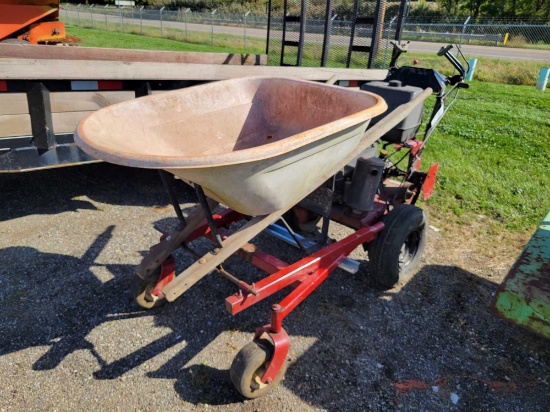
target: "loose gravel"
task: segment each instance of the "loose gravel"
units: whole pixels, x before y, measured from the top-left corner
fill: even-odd
[[[234,285],[212,273],[172,304],[150,311],[141,310],[130,297],[129,286],[134,267],[160,236],[154,228],[167,229],[177,222],[156,172],[97,164],[20,174],[0,174],[0,372],[0,411],[138,410],[343,411],[353,410],[402,411],[550,411],[550,341],[495,317],[490,311],[494,293],[514,255],[501,257],[506,263],[496,272],[471,249],[463,250],[443,227],[429,232],[431,237],[421,270],[409,283],[389,291],[379,287],[370,279],[364,253],[357,249],[352,256],[363,263],[355,276],[338,269],[283,323],[291,338],[291,362],[284,382],[263,398],[245,401],[231,386],[228,370],[236,353],[251,340],[255,328],[268,323],[269,306],[285,295],[279,294],[234,317],[224,311],[224,298],[235,292]],[[289,262],[299,258],[299,252],[262,233],[254,240],[263,249]],[[262,274],[233,257],[225,264],[229,271],[253,283]],[[176,187],[185,212],[193,206],[194,193],[183,182]],[[340,238],[347,230],[334,224],[331,237]],[[179,268],[190,261],[189,257],[177,254]]]

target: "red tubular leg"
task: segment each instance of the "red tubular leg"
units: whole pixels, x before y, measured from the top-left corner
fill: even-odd
[[[157,296],[160,298],[164,297],[162,290],[166,285],[172,281],[175,275],[175,259],[170,255],[161,265],[161,273],[158,281],[155,287],[152,292],[152,295]]]

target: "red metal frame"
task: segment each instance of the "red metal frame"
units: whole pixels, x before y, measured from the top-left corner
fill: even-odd
[[[268,336],[274,345],[273,355],[261,381],[268,384],[274,381],[285,361],[289,350],[289,338],[282,325],[283,319],[287,316],[318,287],[339,264],[359,245],[372,241],[384,227],[383,223],[379,222],[371,226],[366,226],[345,238],[324,248],[317,252],[281,269],[258,282],[254,286],[254,294],[240,291],[226,299],[226,309],[234,315],[279,291],[289,286],[295,288],[278,304],[274,304],[271,309],[271,323],[257,330],[254,339],[258,339],[262,336]],[[262,256],[268,255],[262,252]],[[250,260],[252,264],[255,260]]]
[[[384,227],[383,222],[376,222],[384,211],[378,211],[362,221],[357,219],[351,224],[357,229],[354,233],[339,241],[331,244],[308,256],[290,265],[248,243],[244,244],[236,254],[271,275],[250,286],[240,287],[239,291],[226,299],[226,309],[234,315],[281,290],[290,286],[293,290],[279,303],[272,306],[270,314],[270,324],[259,328],[255,334],[255,339],[266,338],[272,342],[274,350],[265,372],[261,379],[265,384],[273,382],[287,358],[290,344],[289,337],[282,325],[283,320],[323,282],[335,268],[343,262],[351,252],[359,246],[372,241]],[[161,264],[161,274],[152,294],[161,297],[163,288],[175,278],[175,259],[171,256]],[[215,224],[224,238],[230,235],[223,228],[245,218],[243,215],[230,209],[213,216]],[[185,244],[203,236],[213,241],[210,227],[205,219],[186,239]],[[163,234],[161,242],[168,236]]]
[[[434,163],[436,164],[432,164],[425,179],[422,187],[424,200],[428,200],[432,196],[434,188],[436,181],[439,163]]]
[[[239,292],[226,299],[226,309],[234,315],[290,285],[295,284],[295,289],[280,303],[281,309],[278,313],[273,331],[277,332],[277,325],[327,277],[355,248],[362,244],[372,241],[380,230],[385,226],[380,222],[370,226],[364,227],[347,237],[324,248],[317,252],[302,259],[255,283],[256,296]]]
[[[290,340],[286,331],[281,326],[279,332],[273,332],[270,324],[257,329],[254,338],[256,340],[268,337],[272,343],[274,348],[273,354],[268,364],[268,366],[264,374],[260,380],[264,383],[271,384],[275,379],[280,370],[283,366],[288,356],[290,345]],[[272,312],[275,310],[278,305],[273,305]]]

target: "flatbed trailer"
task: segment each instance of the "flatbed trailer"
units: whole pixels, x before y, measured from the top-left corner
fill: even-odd
[[[147,95],[212,81],[251,76],[293,77],[307,80],[339,82],[358,86],[367,81],[383,79],[388,74],[386,70],[291,67],[267,67],[267,56],[217,53],[194,53],[159,51],[40,46],[0,44],[0,172],[26,171],[94,162],[99,161],[82,152],[74,144],[73,133],[80,120],[96,110],[109,105]]]

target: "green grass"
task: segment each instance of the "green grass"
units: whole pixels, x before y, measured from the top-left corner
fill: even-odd
[[[496,219],[512,231],[531,231],[550,207],[550,90],[543,92],[537,90],[532,86],[519,86],[477,81],[472,81],[470,89],[461,91],[459,97],[432,136],[424,153],[423,163],[426,168],[433,162],[440,162],[438,181],[434,195],[429,203],[458,222],[467,223],[481,215]],[[84,40],[83,46],[153,49],[160,50],[219,52],[242,52],[239,48],[202,45],[138,35],[70,27],[69,33]],[[536,80],[538,65],[528,62],[516,63],[500,61],[487,70],[493,74],[484,76],[482,69],[490,59],[479,61],[476,73],[483,78],[502,80],[503,67],[520,66]],[[449,73],[449,64],[437,56],[415,54],[403,56],[402,65],[411,64],[414,58],[420,59],[420,66],[432,67]],[[304,59],[306,63],[316,61],[315,50],[306,47]],[[343,58],[341,51],[337,50],[338,61]]]
[[[443,211],[447,211],[463,220],[475,219],[477,215],[484,215],[500,221],[509,229],[516,231],[531,230],[540,220],[550,207],[550,95],[532,87],[496,84],[473,81],[470,89],[461,92],[458,99],[430,139],[423,159],[426,165],[436,161],[440,163],[439,175],[435,195],[429,202]]]
[[[110,31],[103,30],[99,22],[94,23],[100,29],[91,29],[91,22],[81,18],[81,23],[90,27],[86,28],[68,25],[69,34],[84,39],[82,46],[89,47],[135,48],[159,50],[217,52],[245,53],[260,54],[265,53],[265,39],[247,37],[246,52],[242,36],[215,33],[213,46],[210,33],[188,31],[187,36],[184,31],[165,27],[161,38],[160,28],[144,26],[142,36],[140,25],[125,24],[125,33],[120,32],[120,25],[112,23],[108,26]],[[483,81],[506,84],[535,85],[541,69],[549,65],[542,62],[523,62],[486,58],[478,58],[474,79]],[[438,46],[434,44],[434,53],[429,54],[412,52],[402,55],[398,65],[412,65],[415,59],[419,60],[422,67],[432,67],[444,73],[449,71],[450,65],[444,58],[436,56]],[[314,67],[320,65],[322,50],[319,44],[305,43],[302,65]],[[347,58],[347,45],[330,45],[328,67],[345,67]],[[279,65],[280,42],[272,41],[270,45],[272,55],[269,60],[269,65]],[[367,63],[367,55],[354,52],[351,64],[351,68],[364,68]],[[375,63],[380,68],[386,68],[392,54],[381,49]],[[295,64],[296,60],[296,48],[289,48],[285,53],[285,63]]]
[[[517,85],[524,85],[533,86],[536,84],[541,68],[548,67],[548,63],[541,62],[523,61],[521,62],[499,59],[479,57],[474,74],[474,79],[486,82]],[[453,68],[445,58],[436,56],[437,46],[434,44],[434,54],[429,54],[410,52],[402,56],[399,61],[399,65],[403,66],[407,65],[412,66],[415,59],[419,61],[419,66],[433,68],[443,73],[447,73]],[[462,59],[460,57],[461,62],[464,63]]]
[[[85,28],[68,25],[67,30],[69,34],[84,40],[80,45],[86,47],[102,47],[159,50],[178,51],[187,51],[231,53],[244,53],[243,37],[223,34],[215,34],[214,45],[211,44],[211,35],[207,33],[188,31],[189,42],[185,42],[185,33],[176,29],[163,29],[164,38],[160,38],[160,30],[144,26],[144,35],[141,35],[139,26],[132,27],[125,25],[127,32],[107,31],[99,29]],[[265,52],[265,42],[258,39],[247,39],[246,53],[260,54]],[[109,25],[112,30],[114,25]]]

